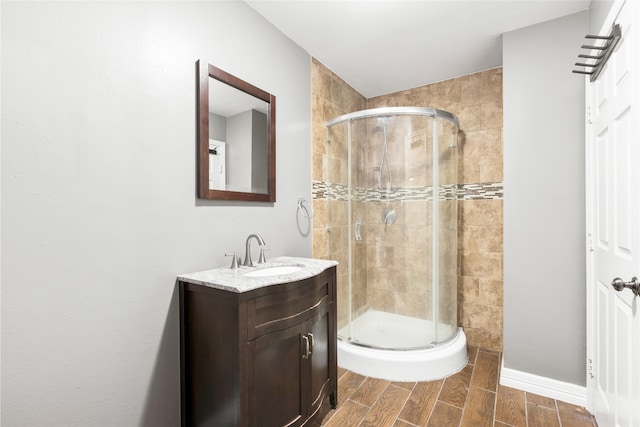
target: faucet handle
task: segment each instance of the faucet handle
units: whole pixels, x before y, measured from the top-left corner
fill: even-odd
[[[231,266],[228,268],[233,269],[238,269],[240,261],[236,255],[236,253],[235,251],[227,255],[225,252],[225,256],[231,256],[232,258]]]
[[[264,251],[270,250],[263,247],[260,247],[260,253],[259,257],[258,264],[262,264],[267,262]]]

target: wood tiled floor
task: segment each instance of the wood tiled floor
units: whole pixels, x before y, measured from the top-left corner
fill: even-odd
[[[499,385],[499,371],[501,364],[501,354],[486,350],[469,347],[469,363],[461,372],[441,380],[426,382],[393,382],[365,377],[339,368],[338,395],[339,402],[337,410],[331,410],[327,403],[322,409],[315,426],[332,427],[422,427],[426,426],[447,427],[451,426],[468,427],[592,427],[597,426],[592,416],[583,408],[534,394]]]

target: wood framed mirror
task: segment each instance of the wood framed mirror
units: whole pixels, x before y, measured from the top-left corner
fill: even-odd
[[[276,100],[275,96],[200,59],[197,64],[198,76],[198,197],[203,199],[275,202],[276,198],[275,130],[276,112]]]

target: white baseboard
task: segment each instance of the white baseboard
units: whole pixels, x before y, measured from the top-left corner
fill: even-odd
[[[577,385],[508,368],[504,368],[504,358],[503,360],[499,384],[565,402],[583,407],[586,407],[587,399],[586,387]]]

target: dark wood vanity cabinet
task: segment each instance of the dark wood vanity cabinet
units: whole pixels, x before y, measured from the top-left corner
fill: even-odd
[[[327,397],[335,408],[337,393],[336,268],[332,267],[316,276],[294,282],[269,286],[242,293],[231,292],[186,282],[179,282],[180,293],[181,345],[181,405],[183,426],[256,426],[273,427],[310,425],[311,420]]]

